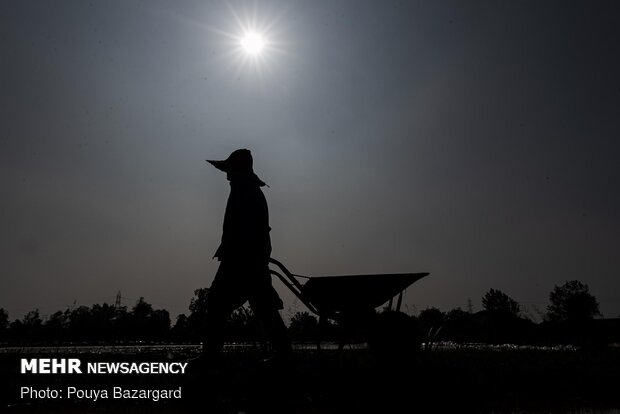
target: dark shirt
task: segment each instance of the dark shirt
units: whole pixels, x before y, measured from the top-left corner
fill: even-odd
[[[231,260],[240,261],[262,262],[267,263],[271,253],[271,249],[269,220],[267,203],[260,186],[264,184],[254,175],[239,177],[230,179],[231,189],[226,208],[223,227],[223,233],[221,243],[214,256],[221,261],[227,261]]]

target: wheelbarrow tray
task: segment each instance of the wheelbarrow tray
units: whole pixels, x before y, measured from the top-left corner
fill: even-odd
[[[269,262],[280,270],[270,269],[271,274],[273,274],[307,306],[309,310],[323,318],[330,318],[335,317],[339,314],[365,313],[373,310],[400,294],[398,303],[402,297],[402,292],[413,283],[430,274],[426,272],[421,273],[370,274],[360,275],[320,276],[311,277],[296,275],[292,273],[278,260],[271,258]],[[303,278],[307,281],[302,284],[297,278]]]
[[[429,274],[427,273],[404,273],[400,274],[375,274],[355,275],[325,276],[311,277],[301,287],[301,294],[307,302],[311,302],[320,313],[334,313],[373,309],[385,303],[418,280]]]
[[[312,312],[319,316],[319,329],[331,318],[342,324],[342,332],[346,335],[353,333],[358,337],[365,337],[370,347],[379,352],[388,344],[390,352],[404,349],[415,339],[414,348],[419,348],[419,342],[411,326],[412,319],[399,312],[404,290],[418,280],[430,274],[428,273],[411,273],[348,275],[311,277],[292,274],[281,262],[271,258],[269,263],[278,269],[270,268],[271,274],[275,276]],[[377,315],[374,309],[389,301],[388,310],[392,308],[392,300],[398,295],[396,312],[384,312]],[[339,342],[339,350],[343,349],[346,340],[344,335]],[[305,283],[300,283],[299,278],[307,279]],[[317,346],[321,345],[319,339]]]

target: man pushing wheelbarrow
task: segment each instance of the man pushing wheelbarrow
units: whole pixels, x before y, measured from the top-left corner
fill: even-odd
[[[291,354],[291,346],[286,327],[279,313],[284,305],[272,285],[269,264],[271,249],[269,220],[267,203],[261,188],[266,184],[253,172],[253,160],[250,150],[240,149],[233,152],[226,160],[218,161],[207,160],[214,166],[225,173],[230,185],[230,193],[225,212],[221,243],[214,256],[219,260],[220,264],[212,284],[208,291],[206,306],[206,330],[203,345],[203,355],[208,359],[216,358],[223,346],[224,329],[227,317],[236,309],[248,301],[254,313],[262,322],[275,352],[273,360],[281,362],[288,359]]]
[[[215,358],[222,348],[224,327],[228,316],[247,301],[256,315],[262,322],[275,352],[273,361],[281,362],[291,360],[291,346],[286,327],[279,313],[284,305],[272,285],[271,274],[275,276],[324,322],[328,319],[337,320],[347,331],[347,325],[370,328],[368,342],[371,347],[382,352],[392,352],[411,346],[416,333],[410,318],[399,312],[404,289],[429,273],[414,273],[311,277],[303,284],[297,279],[304,277],[292,274],[281,262],[270,258],[271,252],[270,232],[267,203],[261,188],[266,184],[254,174],[252,153],[246,149],[235,150],[225,161],[207,161],[227,174],[231,189],[225,213],[222,240],[214,256],[221,262],[207,296],[206,305],[206,329],[202,355],[208,359]],[[390,310],[397,295],[396,312],[385,312],[377,317],[374,309],[389,301]],[[270,262],[277,270],[269,269]]]

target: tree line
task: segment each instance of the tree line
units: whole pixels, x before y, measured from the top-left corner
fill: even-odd
[[[436,308],[429,308],[420,312],[417,319],[420,329],[427,341],[439,341],[528,344],[550,345],[568,343],[580,345],[605,344],[620,341],[620,319],[601,319],[599,303],[594,295],[590,293],[588,285],[574,279],[556,287],[549,293],[549,304],[546,309],[546,313],[541,313],[542,321],[538,324],[524,314],[520,304],[502,291],[491,288],[482,298],[483,310],[475,313],[457,308],[444,313]]]
[[[596,320],[600,313],[598,300],[590,293],[587,285],[575,280],[554,288],[549,295],[550,304],[542,322],[536,323],[524,315],[518,302],[500,290],[490,289],[482,298],[483,310],[478,312],[457,308],[444,312],[436,308],[429,308],[409,317],[421,337],[423,342],[444,341],[465,342],[541,344],[604,342],[620,342],[620,326],[617,320]],[[172,325],[169,312],[163,309],[156,309],[141,297],[131,309],[106,303],[89,306],[71,307],[42,318],[38,310],[29,311],[22,319],[10,321],[8,313],[0,307],[0,343],[41,343],[45,344],[78,343],[159,342],[201,342],[208,294],[208,288],[196,289],[189,305],[189,314],[180,314]],[[297,312],[290,318],[289,331],[292,339],[298,341],[335,340],[339,335],[339,324],[334,320],[320,325],[317,317],[307,312]],[[226,335],[227,340],[238,342],[259,342],[262,336],[261,327],[250,308],[244,306],[234,311],[229,318]]]

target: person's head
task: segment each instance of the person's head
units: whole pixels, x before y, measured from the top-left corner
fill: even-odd
[[[206,160],[220,170],[227,173],[227,178],[231,181],[238,178],[249,178],[256,179],[260,185],[266,185],[253,173],[253,158],[250,150],[246,149],[239,149],[232,152],[226,160]]]
[[[253,174],[253,159],[250,150],[244,149],[238,149],[231,153],[229,157],[225,160],[206,160],[221,171],[232,174]]]

